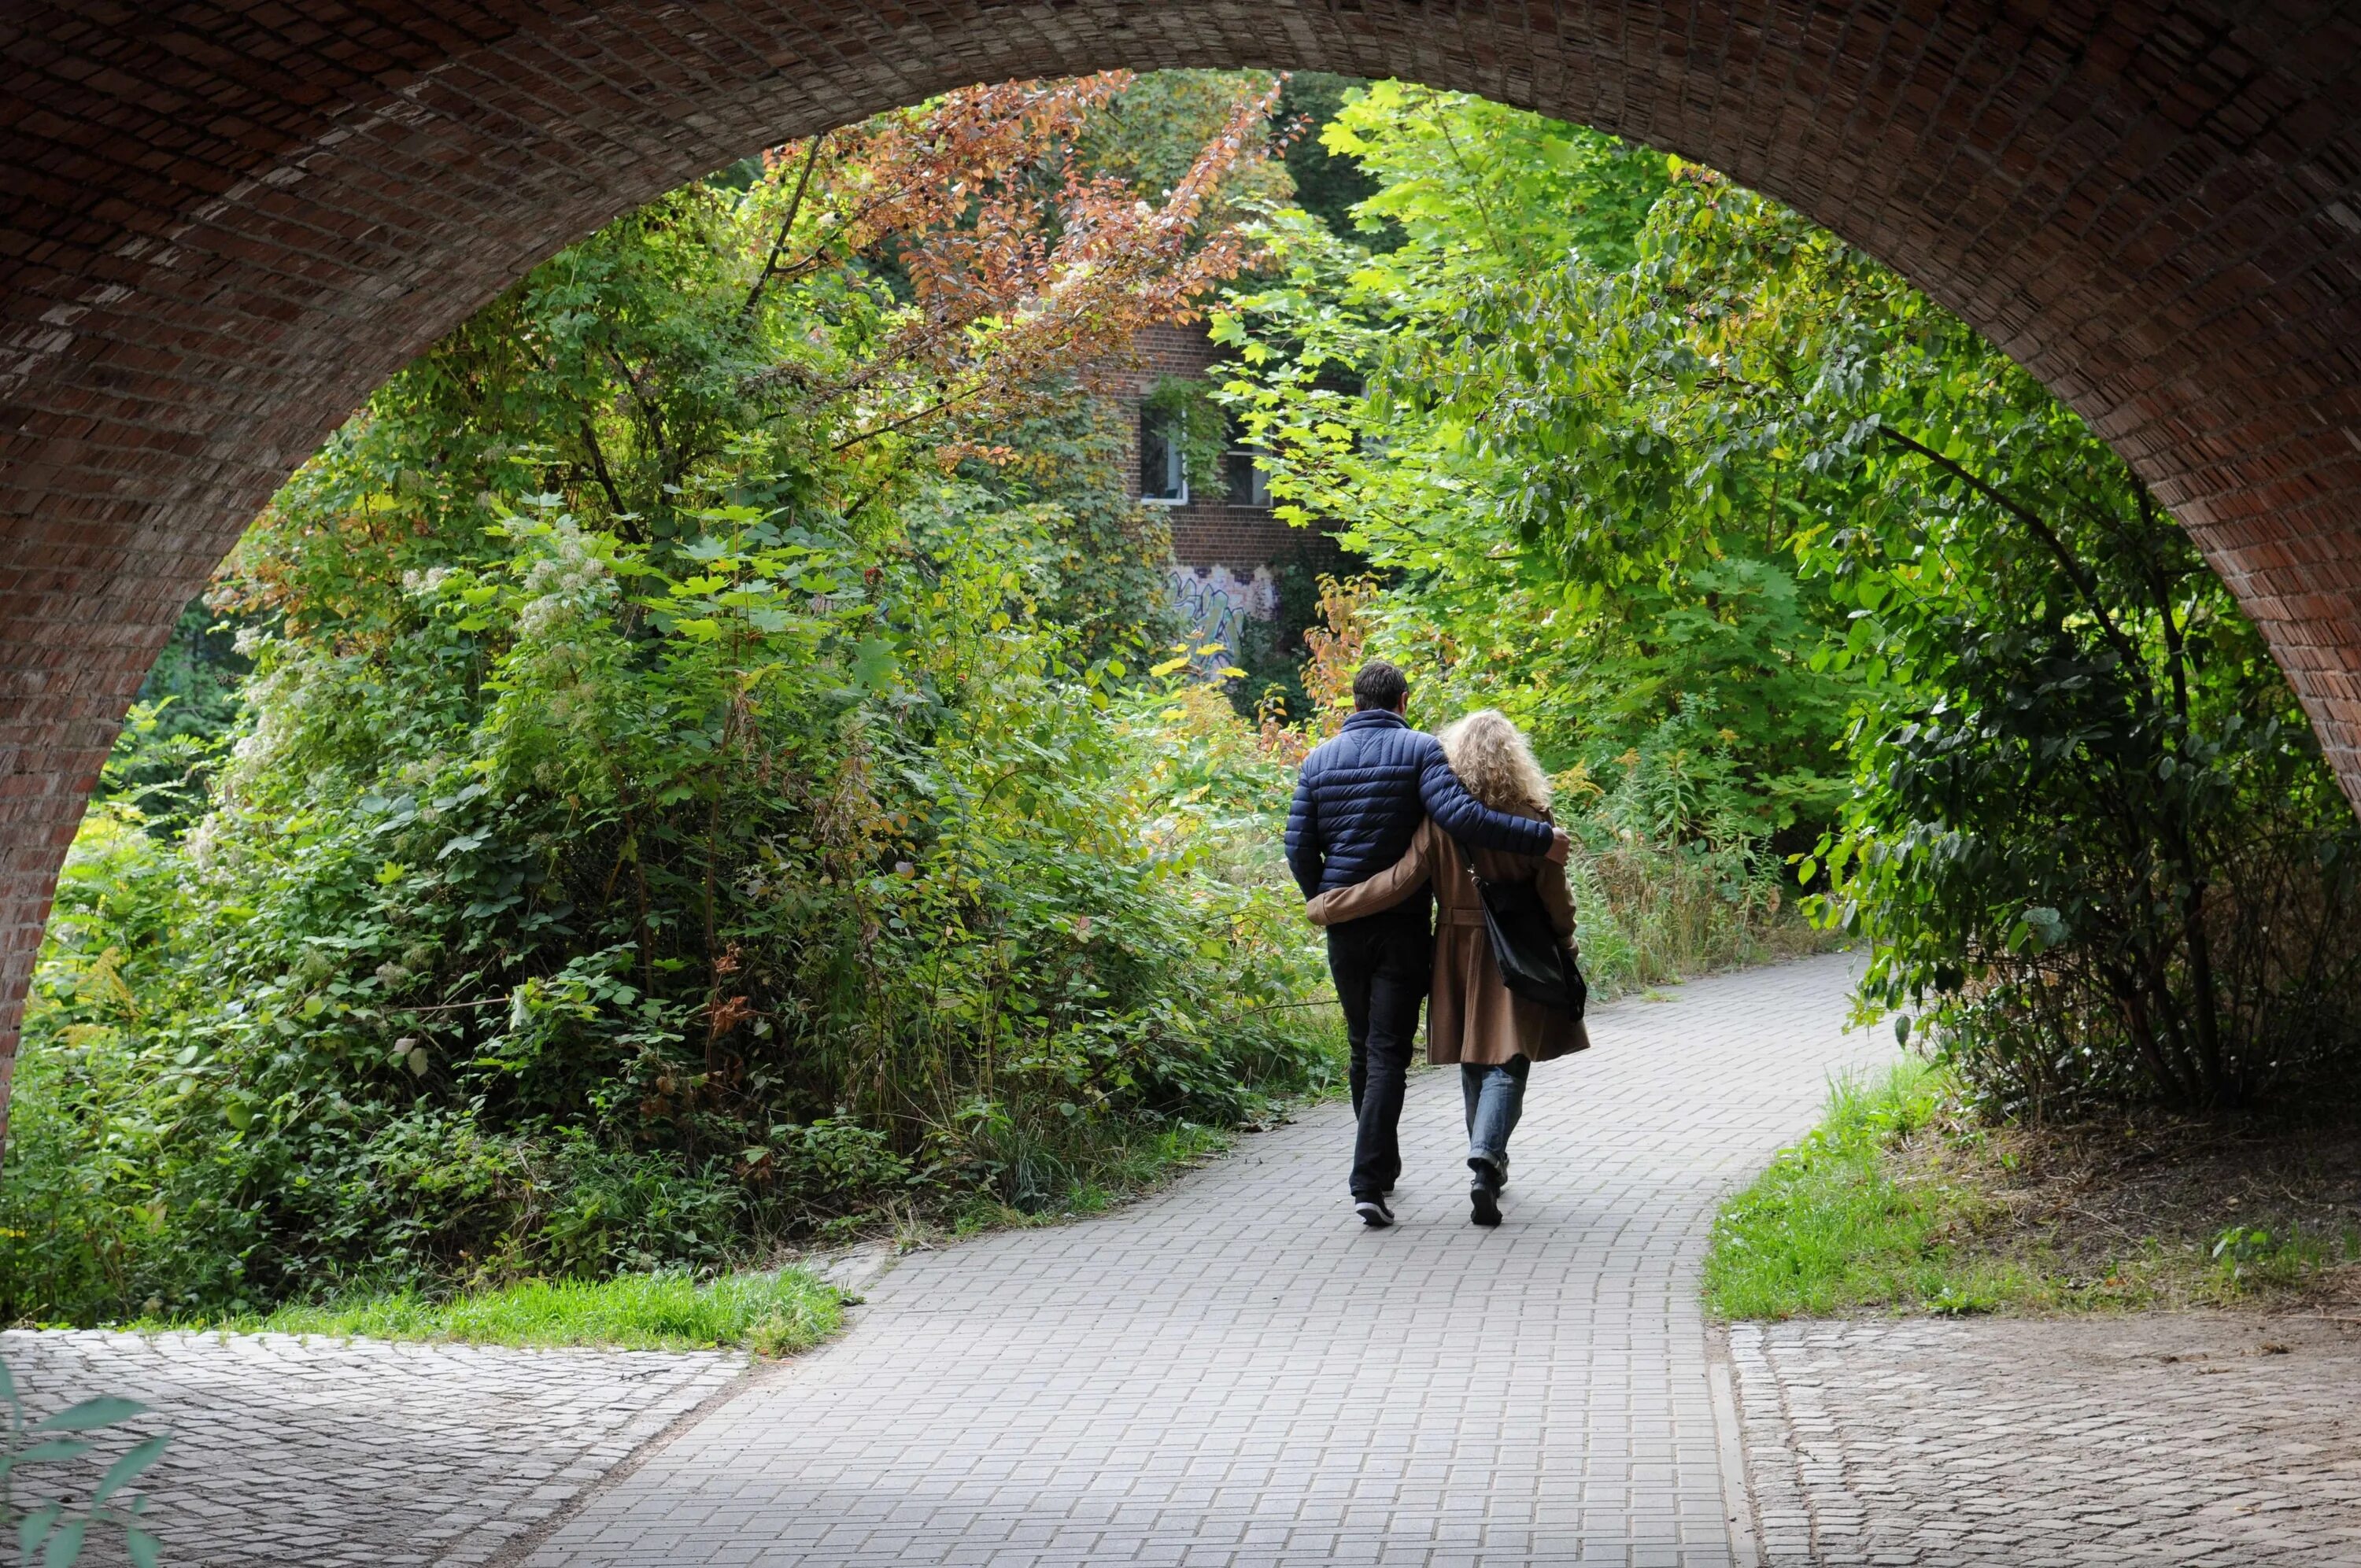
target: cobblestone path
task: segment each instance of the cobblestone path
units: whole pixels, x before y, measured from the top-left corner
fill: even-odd
[[[1735,1418],[1719,1420],[1693,1278],[1716,1198],[1810,1123],[1832,1066],[1891,1050],[1841,1030],[1850,960],[1836,957],[1688,983],[1668,1003],[1623,1003],[1594,1017],[1592,1053],[1535,1069],[1502,1228],[1468,1225],[1456,1075],[1413,1080],[1396,1230],[1368,1233],[1349,1221],[1343,1181],[1350,1133],[1343,1107],[1323,1106],[1148,1201],[1089,1223],[1001,1234],[906,1260],[874,1287],[845,1338],[734,1398],[592,1499],[531,1558],[534,1564],[1726,1564],[1732,1562]]]
[[[130,1396],[156,1408],[137,1428],[173,1431],[165,1457],[142,1479],[170,1568],[390,1568],[409,1564],[480,1564],[743,1372],[741,1356],[404,1344],[286,1336],[7,1332],[0,1344],[37,1417],[94,1392]],[[85,1563],[121,1562],[95,1544]]]
[[[1720,1363],[1695,1303],[1695,1269],[1715,1200],[1812,1120],[1828,1070],[1882,1060],[1891,1047],[1840,1027],[1850,960],[1831,958],[1689,983],[1666,1003],[1624,1002],[1596,1015],[1592,1054],[1537,1069],[1502,1228],[1466,1223],[1455,1079],[1413,1080],[1397,1230],[1365,1233],[1345,1212],[1345,1113],[1326,1105],[1117,1214],[916,1255],[874,1283],[843,1339],[802,1360],[749,1374],[736,1356],[410,1346],[251,1335],[0,1334],[36,1412],[98,1389],[148,1399],[177,1435],[149,1489],[174,1565],[976,1564],[1735,1564],[1783,1568],[2361,1564],[2361,1347],[2350,1324],[2234,1316],[1735,1324]]]
[[[2320,1320],[2195,1314],[2098,1320],[1828,1322],[1734,1326],[1730,1332],[1766,1562],[1773,1568],[1867,1564],[1932,1568],[2061,1568],[2065,1565],[2215,1564],[2222,1568],[2361,1563],[2361,1348],[2350,1327]]]

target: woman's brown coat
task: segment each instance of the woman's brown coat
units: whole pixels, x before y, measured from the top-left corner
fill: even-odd
[[[1587,1048],[1589,1042],[1582,1021],[1515,996],[1505,985],[1490,947],[1480,895],[1469,870],[1469,852],[1429,820],[1422,825],[1405,856],[1386,871],[1359,883],[1321,894],[1309,903],[1314,924],[1333,925],[1390,909],[1431,881],[1438,901],[1433,973],[1427,1027],[1429,1062],[1499,1065],[1521,1054],[1538,1062]],[[1530,882],[1535,886],[1556,932],[1572,948],[1576,917],[1564,868],[1538,857],[1480,850],[1472,852],[1477,873],[1492,882]],[[1547,811],[1517,813],[1550,820]]]

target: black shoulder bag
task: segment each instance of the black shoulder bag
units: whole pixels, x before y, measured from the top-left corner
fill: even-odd
[[[1492,952],[1508,989],[1517,996],[1578,1020],[1583,1016],[1588,989],[1573,953],[1558,938],[1539,892],[1530,880],[1510,883],[1491,882],[1471,872],[1478,891]]]

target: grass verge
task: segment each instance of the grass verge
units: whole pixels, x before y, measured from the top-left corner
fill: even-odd
[[[406,1291],[316,1305],[287,1304],[266,1315],[207,1321],[206,1329],[527,1346],[583,1346],[674,1351],[741,1347],[768,1357],[793,1354],[819,1344],[840,1328],[843,1299],[834,1288],[800,1268],[734,1275],[701,1284],[679,1273],[625,1275],[600,1281],[530,1280],[434,1301]],[[137,1328],[189,1327],[185,1324],[139,1323]]]
[[[2222,1168],[2219,1129],[2176,1125],[1986,1129],[1962,1113],[1947,1074],[1922,1061],[1905,1058],[1878,1076],[1835,1082],[1821,1124],[1719,1211],[1703,1275],[1706,1307],[1722,1319],[1778,1319],[1863,1313],[2032,1313],[2289,1304],[2349,1295],[2361,1280],[2361,1230],[2301,1196],[2284,1173],[2290,1141],[2276,1128],[2246,1134],[2239,1173]],[[2306,1145],[2298,1163],[2334,1187],[2340,1166]],[[2151,1173],[2158,1166],[2198,1172],[2200,1180],[2160,1184]],[[2235,1175],[2267,1170],[2273,1179],[2238,1181]]]

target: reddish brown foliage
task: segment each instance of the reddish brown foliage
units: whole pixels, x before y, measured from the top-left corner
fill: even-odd
[[[1159,206],[1122,181],[1079,168],[1072,144],[1089,116],[1130,82],[1127,72],[1060,81],[1015,82],[973,88],[768,155],[769,181],[787,205],[774,256],[809,231],[805,259],[774,269],[784,278],[857,257],[891,260],[907,276],[917,309],[863,367],[823,390],[832,399],[895,383],[907,394],[900,409],[848,434],[847,446],[957,407],[972,416],[982,406],[1027,400],[1048,383],[1122,360],[1137,333],[1150,324],[1194,319],[1206,294],[1255,259],[1235,225],[1207,229],[1207,208],[1227,179],[1271,151],[1268,122],[1278,86],[1244,97]]]

